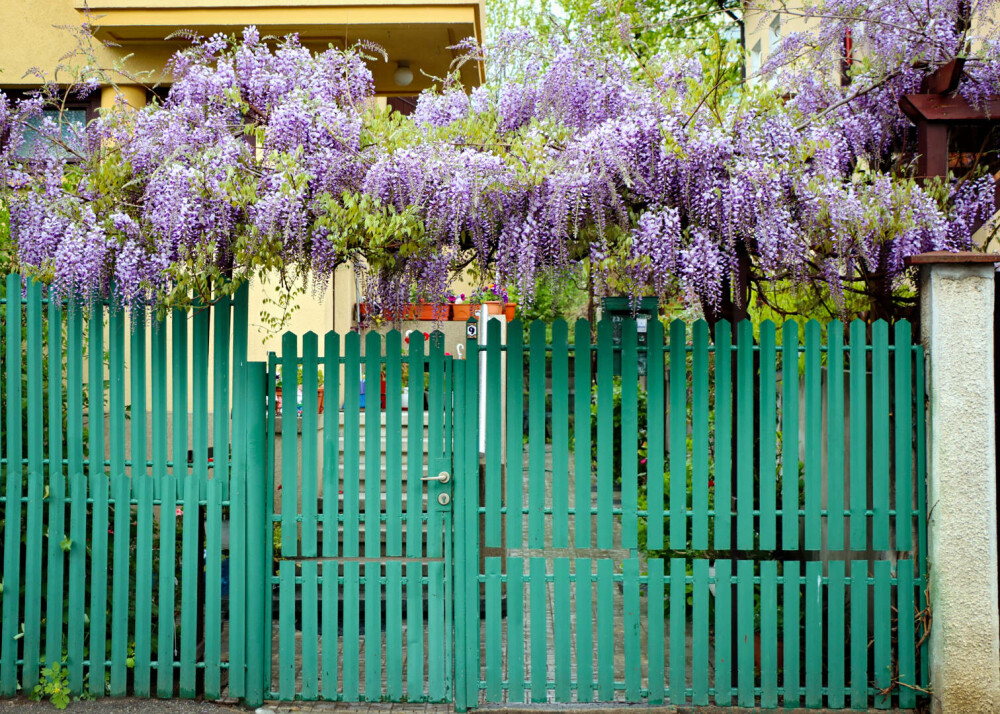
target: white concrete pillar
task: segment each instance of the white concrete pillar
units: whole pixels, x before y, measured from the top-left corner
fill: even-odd
[[[965,714],[1000,712],[1000,621],[998,617],[995,412],[994,395],[994,266],[1000,256],[977,253],[929,253],[912,257],[908,263],[920,266],[921,331],[928,362],[929,425],[928,430],[928,546],[930,605],[933,620],[930,643],[930,670],[934,712]]]

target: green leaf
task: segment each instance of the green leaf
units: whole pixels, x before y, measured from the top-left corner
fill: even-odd
[[[68,536],[64,536],[60,542],[60,547],[63,552],[69,552],[71,548],[72,544],[72,540]]]

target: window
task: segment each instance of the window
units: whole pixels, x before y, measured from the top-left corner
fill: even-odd
[[[760,70],[762,62],[762,49],[761,42],[759,39],[750,51],[750,70],[749,75],[753,76],[758,74]]]
[[[782,37],[781,32],[781,20],[780,15],[773,19],[769,26],[768,38],[769,40],[769,52],[772,53],[776,51],[780,42]]]
[[[60,119],[58,110],[44,110],[41,116],[28,119],[28,127],[25,128],[23,140],[17,151],[17,155],[22,158],[29,158],[35,155],[36,148],[39,142],[43,140],[35,130],[47,120],[57,123]],[[87,122],[87,110],[83,108],[68,108],[63,112],[61,131],[61,140],[68,146],[73,146],[78,143]],[[71,152],[59,146],[53,146],[48,150],[52,155],[62,158],[67,158],[72,156]]]
[[[68,102],[63,112],[61,133],[62,141],[69,145],[77,141],[87,123],[97,117],[97,109],[100,103],[99,92],[95,92],[84,101]],[[25,159],[34,155],[35,148],[40,139],[38,133],[31,128],[38,127],[46,120],[59,121],[59,111],[55,109],[45,109],[40,116],[29,120],[22,142],[17,151],[17,156]],[[30,95],[27,91],[7,90],[6,93],[12,101],[17,101]],[[51,151],[52,155],[73,160],[69,152],[59,147],[52,147]]]

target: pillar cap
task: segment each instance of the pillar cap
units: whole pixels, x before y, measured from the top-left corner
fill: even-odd
[[[1000,263],[1000,254],[965,251],[954,252],[946,251],[932,251],[909,256],[904,259],[904,264],[908,266],[943,264],[965,264]]]

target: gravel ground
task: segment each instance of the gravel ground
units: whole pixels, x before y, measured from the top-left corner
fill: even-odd
[[[236,705],[229,705],[193,700],[165,700],[130,698],[106,698],[99,700],[73,701],[65,711],[77,714],[218,714],[225,712],[240,712],[244,714],[251,711]],[[0,699],[0,714],[5,714],[9,712],[48,713],[57,711],[50,702],[33,702],[24,697],[12,699]]]

